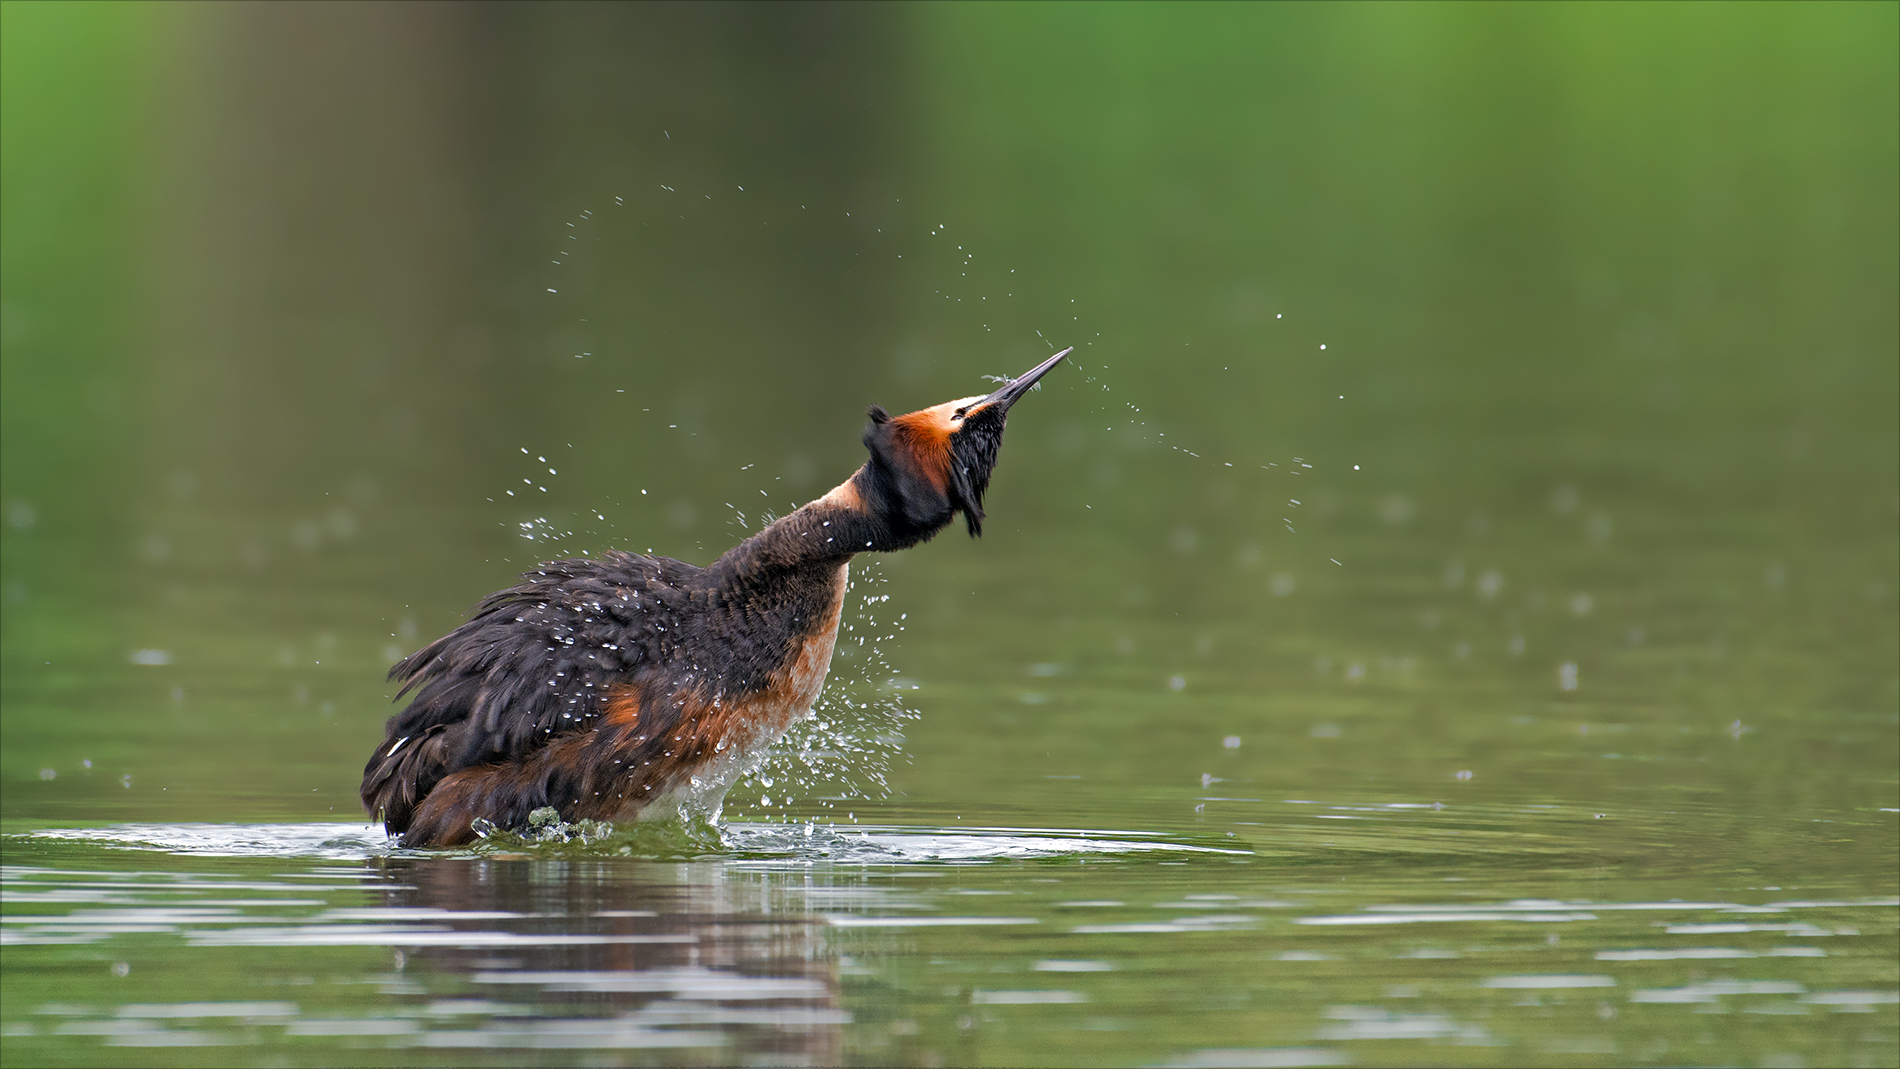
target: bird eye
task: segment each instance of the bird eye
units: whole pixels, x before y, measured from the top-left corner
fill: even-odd
[[[967,409],[961,409],[961,408],[954,411],[952,416],[953,420],[959,420],[963,419],[966,413]]]

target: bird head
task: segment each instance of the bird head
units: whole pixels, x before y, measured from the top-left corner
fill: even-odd
[[[982,501],[999,454],[1008,412],[1012,405],[1073,350],[1067,348],[989,394],[962,398],[895,417],[879,406],[871,406],[863,440],[872,457],[865,470],[894,534],[912,541],[927,539],[961,511],[973,538],[981,533]]]

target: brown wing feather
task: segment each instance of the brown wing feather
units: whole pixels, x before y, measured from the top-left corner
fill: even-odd
[[[699,569],[676,561],[609,552],[600,560],[555,561],[525,575],[523,582],[485,598],[461,627],[398,663],[390,674],[403,685],[398,697],[414,693],[408,707],[387,722],[384,741],[366,764],[361,792],[364,805],[394,833],[406,832],[419,804],[442,780],[462,769],[520,762],[555,740],[587,731],[599,715],[609,687],[666,658],[668,627],[690,596],[683,587]]]

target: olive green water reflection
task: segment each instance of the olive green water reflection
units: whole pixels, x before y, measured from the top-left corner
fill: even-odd
[[[1066,8],[60,7],[1,4],[1,540],[6,1064],[180,1062],[345,1061],[604,1060],[1273,1064],[1702,1062],[1822,1065],[1900,1062],[1894,896],[1900,892],[1900,339],[1895,6]],[[740,817],[818,823],[702,862],[393,858],[242,827],[205,837],[282,844],[271,859],[180,854],[183,823],[353,822],[360,764],[389,710],[381,672],[535,559],[614,546],[704,560],[856,466],[862,406],[934,404],[1069,343],[1078,356],[1016,410],[980,543],[954,535],[863,570],[828,716],[878,735],[904,703],[885,799],[785,764],[731,799]],[[1033,851],[1054,830],[1243,853]],[[27,833],[141,823],[149,850]],[[845,847],[870,825],[894,827],[895,855]],[[851,921],[912,915],[1024,922],[919,926]],[[316,933],[343,922],[391,929],[377,944]],[[917,843],[1007,827],[949,855]]]
[[[366,864],[166,858],[160,867],[68,847],[16,847],[8,873],[10,968],[36,976],[9,1009],[9,1057],[21,1063],[254,1064],[262,1053],[284,1064],[543,1064],[567,1062],[1268,1065],[1694,1063],[1876,1065],[1892,1059],[1894,898],[1835,897],[1831,879],[1705,900],[1705,876],[1649,867],[1634,880],[1525,855],[1499,866],[1513,841],[1490,839],[1491,865],[1377,854],[1377,835],[1353,826],[1338,835],[1366,852],[1347,861],[1318,842],[1268,858],[1196,852],[897,865],[905,837],[910,857],[1021,835],[879,835],[876,849],[850,837],[801,836],[810,855],[860,852],[850,865],[793,857],[669,865],[595,860],[392,858]],[[184,958],[201,977],[182,989],[174,971]],[[1496,900],[1500,882],[1527,898]]]

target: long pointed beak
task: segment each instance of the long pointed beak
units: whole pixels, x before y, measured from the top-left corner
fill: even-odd
[[[1069,354],[1074,350],[1070,347],[1059,352],[1021,376],[1011,381],[975,405],[970,406],[972,410],[994,404],[998,406],[1001,411],[1005,411]]]

